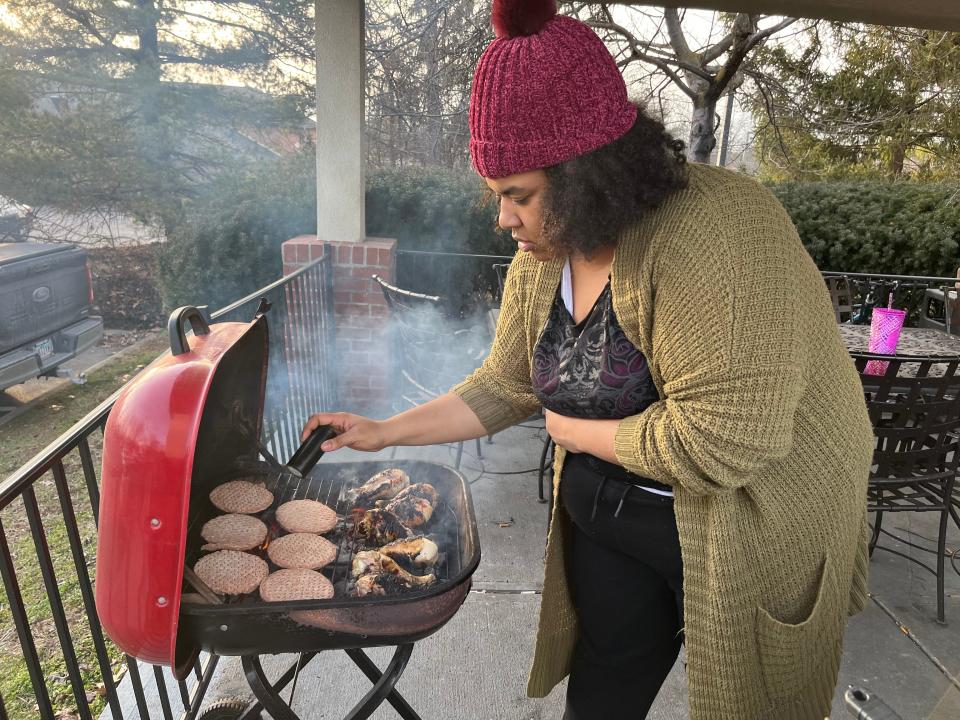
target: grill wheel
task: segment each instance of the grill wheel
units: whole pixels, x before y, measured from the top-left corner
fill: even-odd
[[[197,720],[238,720],[242,715],[250,703],[250,701],[237,698],[220,700],[216,702],[199,715]],[[261,716],[258,712],[251,720],[261,720]]]

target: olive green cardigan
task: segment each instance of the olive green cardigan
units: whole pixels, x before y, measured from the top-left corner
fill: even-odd
[[[645,354],[661,400],[620,422],[615,441],[616,457],[625,468],[673,487],[684,570],[685,635],[691,719],[821,719],[828,715],[839,665],[846,615],[862,609],[866,594],[866,485],[874,443],[858,377],[839,335],[826,287],[783,208],[765,188],[742,175],[703,165],[693,165],[689,185],[643,217],[620,238],[612,268],[612,293],[616,315],[630,341]],[[482,367],[454,389],[492,434],[528,416],[540,406],[531,389],[531,355],[560,281],[562,259],[540,263],[521,252],[510,267],[493,349]],[[560,502],[555,502],[549,537],[536,651],[527,694],[543,697],[568,674],[578,626],[563,562],[570,521]],[[555,499],[564,453],[558,452]]]

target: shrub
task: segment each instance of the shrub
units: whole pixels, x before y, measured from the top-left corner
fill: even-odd
[[[295,235],[316,232],[316,185],[314,156],[309,153],[221,176],[186,213],[187,218],[164,246],[159,261],[161,285],[167,308],[187,303],[223,306],[280,277],[282,270],[280,244]],[[953,276],[960,261],[960,190],[956,185],[902,182],[845,181],[777,184],[770,187],[786,208],[817,265],[823,270],[874,273]],[[399,250],[430,250],[457,253],[512,255],[515,247],[507,234],[495,231],[496,204],[486,201],[482,181],[469,171],[410,167],[371,171],[366,179],[366,235],[397,238]],[[496,284],[489,259],[427,258],[401,254],[397,281],[404,287],[450,298],[453,310],[465,311]]]
[[[430,250],[453,253],[511,255],[516,251],[508,234],[495,230],[496,204],[488,200],[482,181],[472,171],[454,171],[437,168],[411,167],[371,172],[367,182],[366,211],[368,236],[397,237],[399,250]],[[452,315],[464,316],[483,307],[482,300],[495,292],[497,284],[493,258],[431,257],[400,253],[398,257],[397,282],[404,288],[445,297]]]
[[[313,155],[305,155],[218,178],[188,211],[161,252],[160,273],[165,305],[169,308],[184,304],[208,304],[215,310],[279,278],[282,272],[280,243],[297,235],[316,232],[316,181]],[[414,168],[373,171],[367,177],[366,206],[367,236],[396,238],[400,249],[511,255],[515,248],[509,238],[495,232],[496,205],[484,202],[482,183],[475,175],[434,168]],[[476,293],[495,282],[490,261],[470,262],[444,258],[431,259],[410,257],[401,262],[402,280],[409,288],[450,297],[456,309],[462,309]]]
[[[960,261],[960,189],[955,185],[942,184],[865,182],[829,182],[797,183],[777,184],[771,187],[789,213],[805,245],[820,269],[853,272],[911,275],[954,276]]]
[[[484,202],[485,193],[483,183],[473,172],[455,171],[438,168],[412,167],[373,171],[368,177],[366,191],[366,221],[368,235],[397,237],[399,248],[483,254],[513,254],[514,247],[508,238],[495,231],[496,210],[494,202]]]
[[[314,156],[305,154],[297,157],[259,164],[234,173],[222,175],[211,184],[206,193],[187,210],[185,220],[177,227],[164,245],[159,261],[161,285],[165,304],[170,308],[185,304],[209,304],[212,310],[222,307],[278,279],[282,275],[281,244],[291,237],[316,231],[316,188]]]
[[[96,305],[106,327],[112,329],[141,329],[154,328],[164,324],[166,319],[157,282],[157,261],[160,245],[156,243],[142,245],[87,249],[87,253],[90,263]]]

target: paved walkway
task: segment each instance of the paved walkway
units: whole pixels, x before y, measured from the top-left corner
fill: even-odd
[[[492,445],[484,444],[482,462],[465,453],[463,471],[471,484],[481,536],[482,558],[471,594],[457,615],[434,635],[419,643],[397,687],[425,720],[560,720],[564,689],[560,686],[545,700],[530,700],[524,694],[528,662],[531,658],[542,577],[542,559],[546,522],[546,506],[536,502],[536,473],[497,475],[536,467],[543,430],[519,427],[497,435]],[[947,627],[935,624],[935,584],[933,575],[894,555],[878,551],[872,562],[871,588],[875,598],[865,611],[850,621],[832,719],[850,718],[843,706],[843,690],[852,683],[878,693],[905,720],[957,720],[960,711],[960,573],[948,571]],[[332,652],[319,656],[301,672],[293,707],[304,720],[340,720],[370,685],[342,652]],[[678,662],[650,716],[654,720],[681,720],[688,717],[684,674]],[[251,696],[236,659],[223,658],[207,702],[226,697]],[[933,521],[902,514],[885,521],[898,534],[921,543],[934,532]],[[401,449],[397,455],[453,463],[453,449]],[[399,717],[386,703],[372,716],[373,720],[394,720]],[[294,659],[284,655],[265,663],[268,669],[288,666]],[[383,666],[389,653],[378,649],[370,654]],[[953,527],[949,546],[960,546],[960,531]],[[352,453],[342,450],[327,461],[352,459]],[[919,552],[901,544],[902,551]],[[960,551],[955,564],[960,569]]]

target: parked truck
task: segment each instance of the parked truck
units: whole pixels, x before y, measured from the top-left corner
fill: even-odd
[[[103,335],[102,317],[94,315],[92,279],[86,253],[81,249],[70,245],[26,242],[0,242],[0,391],[34,377],[56,375],[61,365],[96,343]]]

